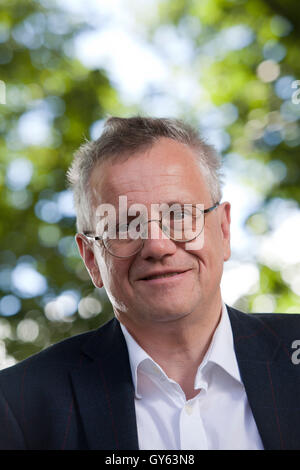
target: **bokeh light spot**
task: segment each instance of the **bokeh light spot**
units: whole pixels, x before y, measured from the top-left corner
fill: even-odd
[[[4,316],[9,317],[15,315],[20,311],[21,307],[21,302],[19,298],[13,295],[5,295],[0,301],[0,314]]]

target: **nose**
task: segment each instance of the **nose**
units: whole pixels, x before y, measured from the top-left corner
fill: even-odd
[[[167,237],[161,229],[160,225],[158,220],[150,220],[148,223],[148,238],[144,239],[143,247],[140,253],[143,259],[147,259],[151,258],[156,259],[160,259],[165,256],[174,254],[176,251],[176,244],[171,239]]]

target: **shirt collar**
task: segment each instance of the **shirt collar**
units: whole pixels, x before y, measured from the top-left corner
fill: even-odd
[[[197,383],[200,379],[201,372],[208,363],[212,363],[217,365],[239,382],[242,383],[233,344],[233,336],[230,322],[226,306],[223,302],[222,304],[222,312],[220,321],[216,329],[209,347],[198,369],[195,380],[195,388],[197,388]],[[135,340],[124,325],[121,322],[120,324],[127,346],[132,377],[136,398],[142,398],[142,397],[138,390],[137,371],[140,365],[146,366],[145,368],[149,370],[148,363],[154,364],[161,373],[161,374],[165,375],[164,371],[161,368],[141,347]]]
[[[135,391],[136,398],[142,398],[138,392],[137,381],[137,370],[139,365],[148,360],[154,362],[152,358],[147,354],[135,340],[124,325],[120,323],[121,328],[126,341],[129,357],[131,371],[133,383]]]
[[[215,331],[209,347],[198,370],[196,377],[196,381],[201,372],[208,363],[216,364],[236,380],[242,383],[236,356],[235,354],[231,324],[226,306],[223,301],[222,306],[222,312],[220,321]]]

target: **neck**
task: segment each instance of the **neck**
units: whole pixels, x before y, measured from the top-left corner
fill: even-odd
[[[134,339],[164,371],[169,377],[181,385],[187,399],[191,398],[199,392],[194,389],[194,381],[197,370],[203,359],[211,342],[213,335],[221,317],[222,306],[221,301],[214,308],[197,315],[197,319],[192,321],[188,316],[176,321],[166,322],[160,322],[145,326],[133,323],[126,317],[119,318]]]

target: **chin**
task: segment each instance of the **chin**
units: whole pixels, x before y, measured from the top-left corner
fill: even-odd
[[[167,308],[167,310],[164,306],[164,308],[158,310],[156,307],[156,309],[152,309],[147,316],[150,321],[154,322],[165,323],[179,320],[191,314],[191,310],[189,310],[182,308]]]

